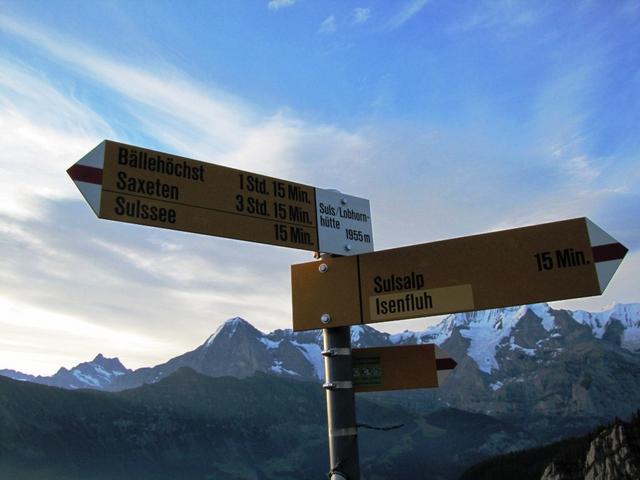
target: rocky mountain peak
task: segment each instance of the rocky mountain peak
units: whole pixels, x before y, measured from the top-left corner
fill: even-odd
[[[109,358],[105,357],[100,353],[89,363],[99,366],[109,371],[116,372],[125,372],[129,371],[121,362],[118,357]]]
[[[574,318],[579,322],[590,328],[593,335],[597,338],[610,341],[632,352],[640,352],[640,303],[621,304],[617,303],[611,307],[599,312],[588,312],[580,310],[573,312]]]
[[[351,327],[350,334],[351,332],[351,337],[352,347],[356,348],[367,347],[381,346],[389,344],[389,334],[381,332],[367,325],[356,325]]]
[[[250,323],[244,319],[240,317],[237,316],[229,319],[224,322],[225,327],[226,326],[236,327],[239,325],[250,325]]]
[[[640,445],[638,441],[637,432],[632,432],[629,427],[621,424],[615,424],[610,429],[603,432],[590,444],[584,463],[584,479],[597,479],[640,478]]]
[[[500,346],[509,344],[511,349],[520,349],[529,353],[531,348],[543,337],[552,335],[551,331],[557,328],[554,311],[545,303],[480,311],[460,313],[448,316],[437,325],[427,330],[421,335],[419,343],[435,343],[440,345],[451,337],[454,331],[458,331],[461,336],[469,340],[468,354],[477,364],[480,370],[489,374],[500,368],[496,355]]]
[[[240,317],[234,317],[227,320],[221,325],[216,330],[205,342],[202,347],[206,348],[210,347],[215,343],[221,341],[225,341],[239,334],[242,335],[246,335],[257,338],[264,335],[254,327],[247,321]]]
[[[588,480],[610,480],[640,478],[640,438],[639,426],[636,418],[631,424],[618,421],[601,431],[591,439],[586,450],[579,455],[570,457],[566,454],[553,461],[546,467],[540,480],[572,480],[578,478]]]

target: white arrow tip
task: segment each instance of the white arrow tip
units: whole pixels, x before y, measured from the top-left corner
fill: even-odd
[[[587,218],[586,223],[590,241],[601,293],[605,290],[622,261],[628,250],[628,249]]]
[[[96,215],[99,215],[102,185],[102,175],[106,145],[106,141],[103,141],[75,164],[68,169],[67,172],[74,182],[88,203],[94,211]]]
[[[622,259],[618,260],[614,260],[596,263],[596,270],[601,291],[602,294],[614,275],[622,261]]]
[[[588,219],[586,219],[587,228],[590,241],[592,247],[611,244],[618,243],[617,241],[594,223]]]

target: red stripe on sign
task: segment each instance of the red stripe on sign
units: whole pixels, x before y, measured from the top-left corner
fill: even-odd
[[[618,242],[610,244],[592,247],[594,262],[601,262],[613,260],[622,260],[628,251],[628,249]]]
[[[457,362],[454,359],[450,358],[439,358],[441,359],[436,359],[436,369],[439,370],[452,370],[457,366]]]
[[[77,164],[75,164],[68,169],[67,172],[72,179],[72,180],[95,184],[102,185],[103,170],[98,168]]]

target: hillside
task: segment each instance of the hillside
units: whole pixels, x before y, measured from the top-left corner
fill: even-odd
[[[273,375],[259,375],[243,379],[206,377],[190,369],[183,368],[155,384],[116,393],[81,390],[72,391],[0,378],[0,476],[17,480],[66,479],[101,480],[109,478],[148,480],[215,478],[221,480],[321,478],[327,468],[328,459],[324,394],[319,384],[289,380]],[[494,441],[524,446],[533,444],[524,431],[488,416],[448,409],[417,417],[399,407],[383,406],[358,397],[358,421],[373,426],[404,425],[390,432],[360,429],[359,440],[363,479],[414,479],[416,470],[427,472],[434,478],[455,478],[465,468],[501,450],[486,449]]]

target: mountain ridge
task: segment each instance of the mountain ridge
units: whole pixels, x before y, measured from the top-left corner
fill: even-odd
[[[484,456],[553,441],[571,435],[580,435],[616,417],[628,418],[640,404],[640,357],[632,341],[640,318],[634,317],[640,309],[637,304],[616,306],[608,311],[590,314],[552,308],[546,304],[450,315],[438,324],[423,331],[391,335],[366,325],[351,327],[353,345],[359,347],[424,343],[436,343],[459,364],[439,389],[359,394],[357,400],[366,406],[369,400],[393,409],[398,407],[429,424],[425,434],[439,432],[442,425],[446,426],[447,442],[463,442],[467,423],[474,426],[473,449],[466,453],[465,463]],[[218,388],[236,390],[257,381],[265,398],[272,398],[268,382],[282,380],[293,393],[298,387],[316,390],[321,401],[322,333],[317,331],[293,332],[289,329],[263,333],[241,318],[235,317],[226,322],[194,349],[159,365],[105,376],[105,387],[99,388],[89,381],[89,389],[77,392],[104,400],[103,394],[134,400],[140,395],[151,403],[145,407],[162,410],[153,421],[171,417],[180,404],[194,414],[215,406],[221,396],[203,385],[214,379]],[[74,369],[60,371],[76,380],[94,371],[126,368],[117,360],[98,355],[92,361],[82,363],[80,374],[74,374]],[[245,397],[223,397],[231,402],[230,409],[242,406]],[[203,406],[194,406],[195,397],[205,399]],[[200,431],[193,418],[188,425]],[[32,384],[23,378],[16,385]],[[431,421],[429,415],[437,413],[438,419]],[[451,467],[441,464],[442,472]],[[280,402],[278,408],[290,408]],[[249,428],[238,423],[239,430]]]
[[[560,339],[576,326],[571,321],[589,328],[592,337],[610,343],[635,354],[640,353],[640,303],[619,304],[600,312],[554,310],[547,303],[448,315],[441,322],[422,331],[391,334],[379,331],[368,325],[351,326],[352,343],[354,347],[366,347],[429,343],[452,346],[461,361],[467,356],[474,361],[481,372],[495,378],[490,384],[496,390],[504,386],[499,359],[510,352],[533,357],[544,354],[550,345],[559,344]],[[116,358],[108,359],[99,354],[91,362],[84,362],[68,370],[63,367],[50,377],[35,376],[12,370],[0,370],[0,374],[14,379],[69,388],[91,388],[116,391],[156,382],[182,366],[190,366],[200,373],[214,377],[228,375],[244,378],[258,371],[278,374],[303,380],[322,380],[324,375],[322,356],[322,333],[318,331],[294,332],[290,329],[282,329],[267,333],[262,332],[240,317],[234,317],[225,322],[197,348],[155,366],[129,370]]]

